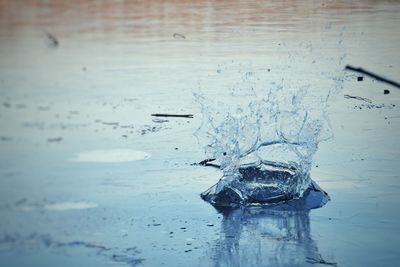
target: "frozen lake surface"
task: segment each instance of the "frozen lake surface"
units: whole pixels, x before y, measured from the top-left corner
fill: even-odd
[[[70,1],[63,3],[28,1],[0,1],[0,266],[323,266],[327,264],[342,266],[396,266],[400,260],[400,215],[398,207],[400,200],[400,90],[366,77],[358,82],[358,74],[342,71],[347,64],[358,66],[395,80],[400,81],[400,3],[396,1],[321,1],[246,2],[238,1],[133,1]],[[320,144],[312,165],[311,176],[332,198],[323,208],[305,212],[286,212],[263,209],[238,209],[228,214],[220,213],[200,198],[200,193],[213,185],[223,175],[219,170],[191,165],[205,159],[204,151],[194,134],[202,122],[201,107],[193,94],[201,94],[224,112],[277,88],[296,91],[306,88],[310,109],[320,109],[314,100],[333,92],[325,108],[335,137]],[[194,114],[193,118],[155,118],[153,113]],[[357,96],[365,99],[348,98],[344,95]]]

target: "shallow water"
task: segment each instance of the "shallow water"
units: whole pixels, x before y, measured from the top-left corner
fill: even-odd
[[[355,73],[345,73],[343,83],[331,80],[349,63],[396,80],[400,80],[400,14],[400,4],[396,1],[310,1],[291,1],[268,3],[230,1],[218,2],[156,1],[146,2],[100,1],[84,2],[72,0],[67,3],[0,1],[0,262],[2,266],[107,266],[116,264],[121,266],[315,266],[309,260],[322,258],[339,266],[395,266],[400,259],[398,244],[400,149],[398,134],[400,127],[399,90],[368,78],[359,83]],[[313,96],[326,95],[328,90],[343,87],[329,102],[327,110],[335,138],[319,144],[310,175],[333,199],[323,208],[304,213],[240,210],[225,216],[201,200],[199,194],[217,181],[223,174],[216,170],[190,165],[205,159],[204,151],[193,134],[201,123],[201,109],[192,93],[200,92],[228,109],[247,102],[251,97],[277,85],[294,90],[307,86]],[[152,113],[194,114],[194,118],[170,118],[155,120]],[[345,94],[369,98],[375,106],[359,100],[343,98]],[[390,94],[384,96],[383,89],[390,89]],[[87,160],[75,160],[84,154]]]

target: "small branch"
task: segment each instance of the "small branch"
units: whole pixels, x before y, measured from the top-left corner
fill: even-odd
[[[219,169],[221,168],[221,166],[216,164],[211,163],[208,163],[204,164],[204,166],[209,167],[213,167]]]
[[[196,164],[206,166],[207,163],[217,160],[214,158],[210,158],[212,159],[206,159]]]
[[[174,33],[173,36],[175,39],[186,39],[186,36],[182,34],[178,33]]]
[[[193,118],[193,114],[161,114],[155,113],[157,114],[151,114],[151,116],[158,117],[176,117],[189,118]]]
[[[400,84],[392,80],[387,79],[383,77],[373,73],[365,70],[361,68],[356,68],[349,65],[348,64],[345,68],[345,70],[347,70],[364,74],[377,80],[391,85],[400,89]]]
[[[372,101],[370,99],[361,97],[348,95],[347,94],[343,96],[345,97],[343,98],[351,99],[355,99],[367,102],[368,103],[372,103]]]
[[[216,160],[215,158],[210,158],[212,159],[206,159],[198,163],[194,163],[190,165],[198,165],[205,166],[214,167],[219,169],[220,167],[221,166],[216,164],[210,163],[208,163]]]
[[[50,46],[55,48],[56,47],[59,45],[59,42],[57,38],[52,34],[48,32],[45,32],[47,37],[50,42],[49,46],[50,44]]]

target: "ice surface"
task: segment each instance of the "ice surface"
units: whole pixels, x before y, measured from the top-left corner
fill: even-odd
[[[294,132],[285,130],[289,124],[297,125],[306,109],[309,118],[320,119],[317,111],[331,87],[326,81],[335,76],[332,67],[345,50],[348,56],[338,70],[351,63],[394,79],[400,76],[399,1],[324,1],[312,6],[309,1],[172,1],[67,1],[1,1],[0,53],[0,266],[36,266],[45,267],[96,266],[100,267],[121,266],[272,266],[283,267],[302,266],[315,267],[324,265],[307,263],[308,258],[322,258],[339,266],[397,266],[400,261],[399,237],[400,169],[400,95],[398,91],[366,77],[361,83],[353,73],[347,73],[343,91],[328,108],[335,139],[318,144],[310,175],[334,200],[322,208],[306,212],[298,211],[314,194],[277,204],[236,208],[229,214],[222,214],[200,198],[199,193],[214,185],[222,175],[220,170],[189,165],[206,157],[192,134],[202,121],[200,106],[193,102],[193,92],[200,88],[215,127],[221,125],[228,113],[247,127],[238,132],[239,148],[246,151],[255,143],[257,132],[256,116],[249,116],[248,103],[268,98],[269,89],[277,95],[275,104],[260,105],[264,117],[279,104],[280,114],[284,136],[289,138]],[[151,154],[151,159],[116,163],[100,162],[78,162],[69,160],[79,151],[111,150],[116,148],[138,150]],[[282,143],[262,147],[240,159],[240,166],[256,162],[259,156],[266,160],[288,164],[296,155]],[[45,209],[46,205],[67,202],[98,203],[97,208],[56,211]],[[301,103],[308,107],[291,118],[291,95],[302,88],[308,91]],[[195,114],[193,119],[172,118],[162,123],[153,121],[152,113]],[[59,47],[49,49],[45,30],[59,39]],[[226,66],[231,61],[243,65],[238,76]],[[343,98],[344,94],[368,98],[376,108],[362,101]],[[200,134],[202,147],[211,144],[209,134]],[[264,136],[274,135],[275,128],[261,127]],[[274,208],[295,206],[296,211],[269,211]],[[183,34],[187,39],[173,38],[174,33]],[[220,114],[209,108],[213,101]],[[336,49],[337,42],[342,42],[344,49]],[[390,89],[391,93],[384,96],[383,89]],[[310,53],[304,50],[304,46],[310,47]]]

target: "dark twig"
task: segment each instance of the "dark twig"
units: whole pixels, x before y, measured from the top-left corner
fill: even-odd
[[[368,103],[372,103],[372,101],[370,99],[357,96],[353,96],[347,94],[343,96],[345,97],[343,98],[354,99],[355,99],[367,102]]]
[[[220,165],[214,164],[209,162],[215,161],[217,159],[213,158],[211,159],[206,159],[198,163],[194,163],[190,165],[196,165],[205,166],[217,168],[219,169],[220,167]]]
[[[209,158],[211,159],[206,159],[198,163],[198,165],[204,165],[204,167],[207,163],[217,160],[214,158]]]
[[[185,38],[187,37],[182,34],[178,33],[174,33],[173,36],[174,38],[179,39],[187,39]]]
[[[208,163],[204,164],[204,166],[209,167],[213,167],[219,169],[221,168],[221,166],[216,164],[211,163]]]
[[[157,114],[151,114],[151,116],[160,117],[176,117],[189,118],[193,118],[193,114],[161,114],[155,113]]]
[[[57,38],[52,34],[48,32],[45,32],[47,37],[50,42],[49,46],[50,44],[50,46],[55,48],[56,47],[59,45],[59,42]]]
[[[349,65],[348,64],[345,68],[345,70],[353,71],[356,72],[364,74],[373,78],[377,80],[391,85],[395,87],[400,88],[400,84],[392,80],[387,79],[383,77],[373,73],[365,70],[361,68],[356,68]]]

